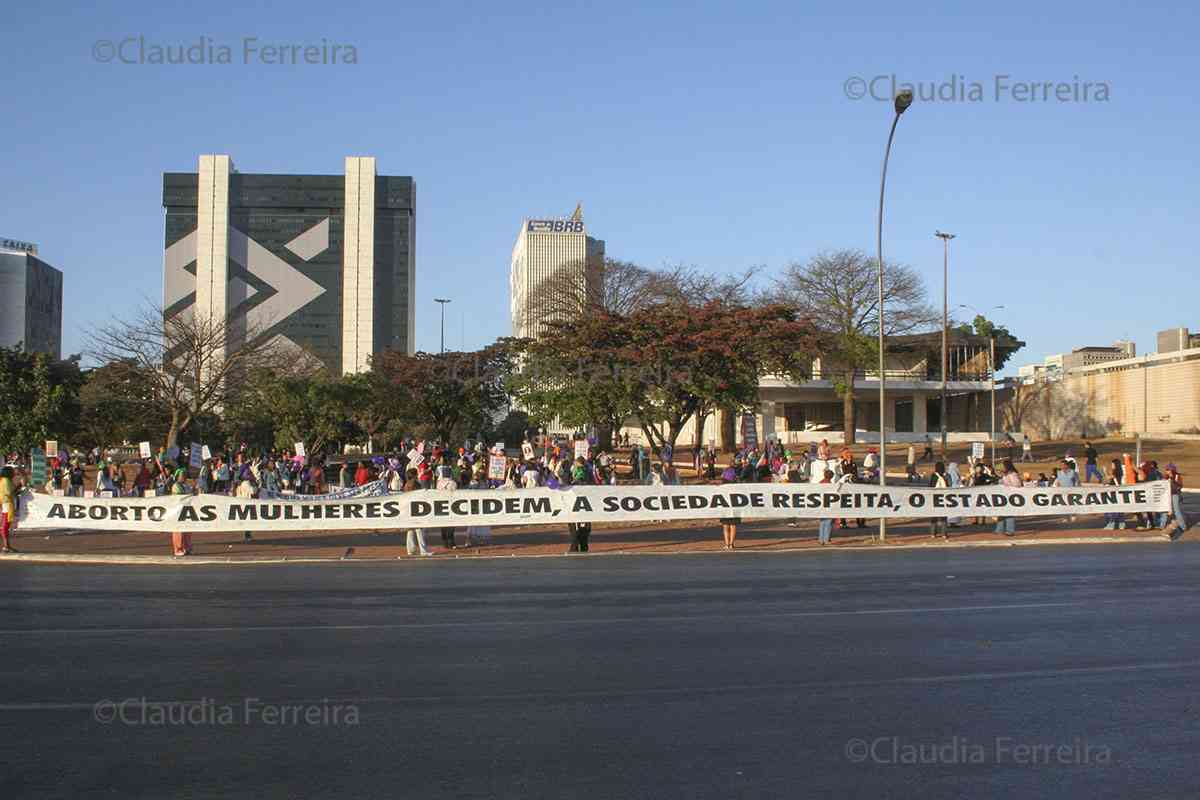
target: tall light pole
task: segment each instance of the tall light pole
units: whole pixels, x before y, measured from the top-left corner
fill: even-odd
[[[452,301],[449,299],[435,298],[435,300],[441,307],[441,332],[440,351],[443,355],[445,351],[444,342],[444,331],[445,305]]]
[[[956,235],[935,230],[935,236],[942,239],[944,244],[943,283],[943,314],[941,368],[941,393],[940,416],[941,450],[942,461],[945,461],[947,445],[947,374],[948,342],[948,248],[949,240],[953,239]]]
[[[894,115],[887,142],[882,168],[877,223],[878,293],[878,336],[879,358],[879,416],[880,438],[879,461],[879,483],[881,488],[886,487],[886,441],[885,374],[884,309],[884,284],[882,248],[882,234],[883,210],[887,167],[893,138],[900,117],[913,102],[913,94],[911,90],[903,90],[894,97]],[[886,541],[886,518],[880,517],[879,541]]]

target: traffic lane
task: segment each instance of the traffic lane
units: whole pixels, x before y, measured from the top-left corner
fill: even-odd
[[[829,740],[853,738],[856,726],[822,728],[826,715],[853,721],[863,708],[880,709],[866,733],[928,739],[935,713],[948,702],[965,702],[996,724],[964,730],[960,737],[1005,736],[1010,728],[1058,738],[1071,732],[1015,717],[1003,697],[1019,697],[1024,685],[1058,687],[1023,704],[1063,718],[1093,721],[1097,708],[1124,708],[1117,728],[1164,730],[1150,760],[1168,776],[1176,761],[1163,755],[1193,741],[1170,723],[1194,687],[1186,680],[1189,651],[1186,583],[1168,561],[1123,553],[1041,561],[1044,572],[1026,578],[1040,603],[1011,603],[1027,554],[965,559],[928,553],[902,562],[910,574],[891,578],[939,608],[914,612],[884,608],[872,560],[853,569],[834,559],[824,573],[801,563],[801,581],[778,565],[737,558],[701,568],[691,592],[683,575],[666,587],[645,588],[638,564],[619,576],[595,562],[572,562],[567,571],[530,577],[533,604],[477,598],[461,610],[418,587],[408,597],[423,623],[379,621],[380,601],[356,610],[337,587],[352,573],[273,573],[285,586],[241,599],[269,624],[281,597],[300,590],[340,598],[337,612],[378,627],[240,630],[228,624],[220,604],[207,606],[209,630],[75,634],[85,645],[75,654],[48,633],[4,634],[5,645],[41,643],[31,651],[14,651],[3,686],[23,699],[65,697],[74,707],[5,711],[6,720],[26,722],[4,740],[22,742],[30,727],[70,746],[101,749],[96,761],[83,760],[73,789],[100,788],[105,776],[133,769],[146,726],[101,727],[90,720],[89,699],[147,695],[152,699],[212,697],[233,704],[250,696],[297,703],[337,695],[361,705],[361,725],[298,730],[249,724],[233,729],[171,728],[166,735],[183,766],[146,784],[149,795],[179,778],[194,789],[212,785],[213,773],[271,786],[271,771],[240,772],[234,765],[249,752],[265,752],[318,788],[334,774],[367,792],[416,784],[421,796],[503,793],[516,787],[574,786],[602,797],[651,785],[727,797],[748,776],[756,789],[799,778],[786,767],[777,775],[757,765],[777,763],[769,750],[794,747],[798,755],[827,765],[817,776],[837,787],[841,774],[864,774],[862,768],[830,759]],[[347,757],[397,758],[358,736],[370,726],[402,750],[395,774],[381,773],[378,782],[347,775],[336,763]],[[80,669],[31,681],[29,668],[47,650]],[[694,763],[731,748],[744,755],[744,738],[757,739],[730,774]],[[777,707],[826,697],[833,705],[798,705],[808,724],[794,729],[772,715]],[[139,618],[130,598],[102,606],[101,617]],[[1063,703],[1089,684],[1110,705]],[[580,587],[584,600],[564,603],[563,582],[591,575]],[[881,789],[912,772],[896,775],[895,764],[874,764]],[[1003,776],[1004,785],[1023,785],[1009,763],[978,774]],[[595,764],[589,753],[618,755],[622,770]],[[954,788],[969,777],[960,771],[930,773]],[[626,597],[635,614],[612,615],[614,597]],[[48,779],[28,752],[24,777]],[[1154,598],[1137,592],[1154,565]],[[1137,757],[1142,736],[1115,741]],[[501,569],[493,585],[502,590],[513,575]],[[146,618],[160,625],[167,610],[156,607]],[[446,743],[447,755],[428,751],[429,741]],[[584,717],[563,728],[573,709],[584,709]],[[632,753],[620,749],[631,738],[643,745]],[[396,572],[372,580],[391,586]],[[1155,712],[1139,695],[1164,704]],[[556,771],[559,763],[576,765],[564,775]],[[162,601],[144,587],[134,594]],[[879,698],[912,698],[896,705]],[[239,784],[216,784],[225,793]]]
[[[265,792],[311,795],[415,797],[616,796],[694,797],[785,796],[963,797],[970,796],[1179,797],[1193,775],[1194,719],[1183,712],[1197,688],[1186,669],[1103,670],[1065,674],[953,675],[935,680],[797,681],[789,685],[778,677],[789,665],[751,662],[700,691],[547,691],[505,696],[464,680],[456,702],[413,688],[413,696],[359,701],[359,724],[300,726],[248,724],[157,727],[143,724],[103,726],[71,717],[55,718],[53,736],[28,724],[40,746],[8,734],[11,787],[31,794],[53,789],[74,796],[118,785],[122,796],[260,796]],[[1020,746],[1065,747],[1074,752],[1053,762],[1019,760]],[[924,763],[905,763],[905,751],[935,748]],[[71,757],[43,761],[47,743]]]

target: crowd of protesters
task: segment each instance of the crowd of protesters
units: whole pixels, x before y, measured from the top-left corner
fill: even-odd
[[[311,496],[372,486],[380,493],[438,490],[565,488],[575,485],[618,485],[618,458],[592,439],[523,441],[520,457],[509,456],[499,444],[489,449],[480,441],[457,448],[408,439],[397,454],[323,459],[285,451],[258,453],[241,446],[202,460],[174,449],[137,461],[131,477],[118,461],[97,451],[72,455],[65,450],[47,462],[46,491],[72,496],[108,497],[205,494],[225,494],[241,498]],[[1054,474],[1019,472],[1010,455],[994,467],[981,459],[965,463],[935,461],[927,476],[919,473],[914,446],[908,449],[907,474],[909,482],[938,489],[999,485],[1007,487],[1071,487],[1093,482],[1119,486],[1164,479],[1171,481],[1172,512],[1133,515],[1105,514],[1105,529],[1168,530],[1174,540],[1188,528],[1182,507],[1182,477],[1173,463],[1161,471],[1153,459],[1135,466],[1129,453],[1101,470],[1096,449],[1088,442],[1084,447],[1085,468],[1082,480],[1078,463],[1068,451]],[[727,466],[718,466],[716,448],[694,445],[690,453],[693,480],[724,483],[877,483],[879,475],[878,451],[870,447],[860,463],[848,446],[835,451],[826,439],[790,449],[774,439],[736,451]],[[659,486],[680,485],[683,480],[669,444],[656,453],[636,442],[628,448],[626,483]],[[0,478],[0,502],[4,552],[11,552],[9,535],[25,473],[13,455]],[[994,526],[995,533],[1016,534],[1016,517],[941,518],[932,519],[932,536],[947,539],[951,530],[969,524]],[[492,541],[489,526],[469,526],[460,543],[457,527],[437,528],[445,549],[485,546]],[[866,519],[831,518],[818,521],[818,543],[829,545],[834,529],[866,528]],[[591,524],[568,525],[569,552],[588,553]],[[405,531],[408,555],[431,556],[422,528]],[[724,549],[735,550],[739,519],[721,518]],[[191,535],[177,532],[171,540],[175,556],[191,555]],[[933,458],[932,443],[927,437],[921,462]],[[92,479],[86,479],[85,466],[94,467]],[[1023,455],[1028,455],[1028,437],[1024,437]],[[252,541],[251,532],[244,532],[244,542]]]

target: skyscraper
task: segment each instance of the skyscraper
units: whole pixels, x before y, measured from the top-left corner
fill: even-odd
[[[510,308],[513,337],[538,339],[544,336],[544,323],[569,317],[575,309],[582,309],[597,289],[599,270],[605,254],[604,241],[587,236],[581,207],[577,207],[570,218],[524,220],[512,253],[510,276]]]
[[[415,185],[411,177],[377,175],[375,157],[346,157],[344,175],[290,175],[237,173],[228,155],[201,155],[197,173],[164,173],[162,202],[165,208],[164,309],[167,316],[187,312],[240,322],[252,335],[272,338],[280,348],[308,351],[333,372],[356,373],[369,369],[371,355],[386,349],[414,352],[415,241]]]
[[[37,257],[37,245],[0,237],[0,346],[11,347],[21,344],[25,351],[46,353],[56,359],[61,358],[63,273]]]

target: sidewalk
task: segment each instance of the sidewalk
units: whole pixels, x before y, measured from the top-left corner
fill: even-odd
[[[19,552],[0,558],[0,562],[42,561],[156,563],[231,563],[407,559],[404,532],[339,531],[335,533],[259,532],[249,544],[237,533],[194,534],[192,557],[173,558],[168,533],[51,532],[18,530],[12,542]],[[1167,543],[1163,531],[1103,530],[1102,516],[1080,516],[1073,523],[1064,518],[1033,518],[1018,521],[1018,532],[1013,538],[992,532],[992,525],[964,525],[950,529],[950,540],[932,539],[925,519],[889,524],[886,543],[877,542],[877,523],[869,520],[866,528],[835,528],[831,544],[822,548],[817,542],[817,521],[803,521],[793,528],[780,521],[747,522],[740,525],[736,552],[757,553],[949,547],[1026,546],[1048,544]],[[591,555],[722,553],[721,531],[715,520],[690,522],[596,525],[591,538]],[[567,536],[565,525],[496,528],[490,545],[446,550],[436,529],[425,532],[433,559],[500,557],[545,557],[566,554]],[[455,538],[461,545],[466,539],[461,529]]]

